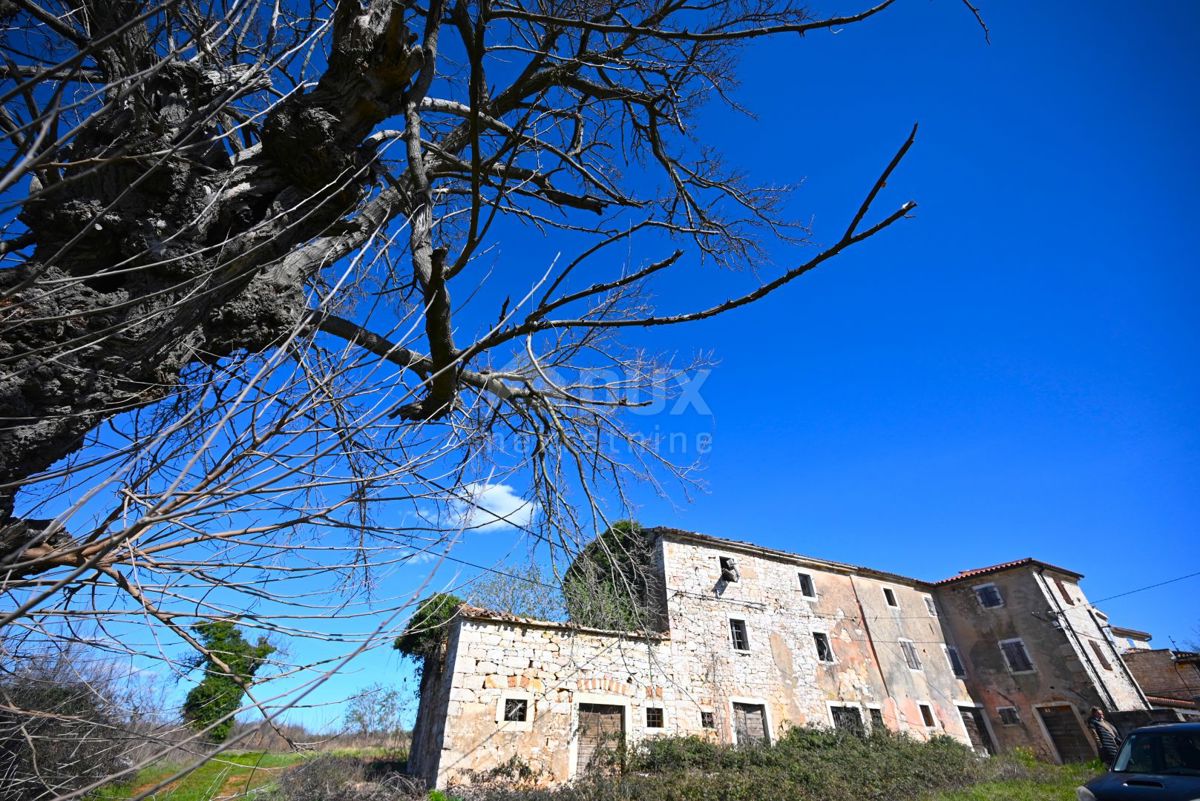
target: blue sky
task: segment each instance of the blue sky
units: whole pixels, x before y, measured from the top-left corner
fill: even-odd
[[[639,519],[935,580],[965,569],[1032,555],[1083,572],[1085,592],[1095,601],[1200,570],[1200,437],[1197,433],[1200,272],[1191,237],[1200,208],[1194,184],[1200,176],[1200,98],[1198,94],[1200,5],[1160,1],[1151,12],[1112,2],[992,2],[981,5],[992,35],[989,46],[967,9],[954,0],[903,0],[887,13],[850,29],[757,45],[744,54],[740,100],[758,116],[754,121],[705,110],[698,121],[704,139],[762,182],[801,182],[788,211],[812,225],[816,242],[832,242],[915,121],[919,140],[879,201],[879,214],[911,198],[920,204],[913,217],[749,309],[703,323],[644,335],[646,345],[682,355],[711,350],[720,363],[701,385],[706,411],[639,419],[645,432],[713,435],[702,475],[708,492],[664,501],[646,489],[637,499]],[[1104,602],[1113,622],[1151,631],[1158,646],[1200,641],[1199,577]],[[730,275],[697,265],[655,286],[664,307],[689,308],[755,284],[753,271]],[[400,657],[379,648],[310,699],[329,704],[367,683],[405,681],[410,672]],[[513,553],[513,537],[495,531],[474,537],[456,555],[487,564]],[[811,250],[776,248],[761,274],[792,265]],[[433,579],[436,586],[452,585],[471,570],[448,562]],[[336,705],[296,713],[316,726],[338,718]],[[824,2],[819,11],[841,13],[859,6]],[[390,584],[399,590],[410,579],[402,571]],[[428,565],[410,568],[414,582]]]
[[[883,199],[918,201],[916,216],[750,310],[669,334],[676,346],[712,347],[722,362],[703,388],[713,415],[713,450],[704,475],[711,492],[677,511],[649,502],[641,518],[933,579],[970,567],[1031,555],[1084,572],[1086,593],[1097,599],[1200,569],[1196,532],[1200,508],[1200,443],[1196,423],[1200,338],[1195,319],[1200,283],[1191,235],[1198,212],[1200,55],[1190,39],[1200,21],[1195,4],[1155,3],[1154,13],[1135,15],[1119,3],[986,3],[982,9],[992,33],[989,46],[960,3],[908,2],[859,27],[756,48],[743,59],[743,99],[759,118],[754,124],[712,124],[713,141],[759,177],[806,181],[792,199],[798,214],[812,213],[817,240],[829,242],[914,120],[922,126],[917,143]],[[1199,578],[1104,604],[1114,621],[1154,632],[1157,644],[1200,638]]]

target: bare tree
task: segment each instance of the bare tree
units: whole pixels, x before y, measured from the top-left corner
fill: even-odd
[[[850,26],[884,12],[894,0],[846,16],[821,18],[790,2],[746,0],[697,5],[676,0],[381,0],[271,3],[248,0],[2,0],[0,9],[3,234],[0,259],[0,623],[46,639],[76,639],[182,664],[171,643],[205,651],[189,630],[196,622],[238,616],[246,625],[292,637],[319,636],[332,605],[355,648],[386,646],[395,632],[395,615],[376,624],[375,609],[402,609],[417,594],[380,595],[380,576],[427,554],[441,558],[475,524],[449,525],[446,510],[476,502],[468,488],[510,479],[538,512],[518,527],[549,548],[574,551],[582,534],[606,528],[630,481],[688,480],[688,473],[634,435],[627,413],[650,393],[670,393],[685,370],[627,344],[623,332],[706,319],[753,303],[906,216],[911,201],[876,213],[876,199],[913,142],[915,128],[863,183],[862,200],[834,242],[818,246],[778,212],[782,189],[752,185],[705,145],[691,114],[702,102],[724,103],[731,111],[737,53],[756,40]],[[657,308],[647,290],[659,275],[702,265],[755,271],[745,291],[698,308]],[[781,239],[797,246],[797,262],[767,275],[762,243]],[[559,258],[530,264],[520,242],[553,236]],[[273,716],[283,704],[250,693],[250,704]],[[291,697],[298,698],[337,664],[324,666]]]

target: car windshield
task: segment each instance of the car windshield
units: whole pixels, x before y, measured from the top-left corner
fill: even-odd
[[[1133,733],[1125,742],[1113,766],[1114,772],[1133,773],[1149,773],[1169,775],[1200,775],[1200,731],[1168,731],[1156,732],[1151,730]]]

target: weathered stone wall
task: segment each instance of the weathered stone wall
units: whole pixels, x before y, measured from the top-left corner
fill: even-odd
[[[967,666],[969,692],[984,708],[1001,751],[1024,746],[1051,760],[1059,758],[1037,713],[1037,708],[1065,704],[1074,710],[1081,728],[1090,708],[1097,705],[1110,709],[1145,709],[1138,690],[1111,646],[1108,653],[1109,671],[1100,666],[1088,639],[1099,637],[1102,648],[1109,643],[1090,614],[1086,598],[1072,578],[1060,576],[1074,603],[1068,605],[1053,578],[1048,582],[1037,567],[1023,566],[937,587],[936,594],[945,622]],[[1021,638],[1035,669],[1029,672],[1010,672],[1001,650],[1000,641]],[[975,587],[994,583],[1004,599],[1004,606],[984,609],[977,598]],[[1004,722],[997,710],[1002,707],[1016,708],[1019,721]]]
[[[916,583],[852,574],[850,567],[726,544],[721,547],[683,537],[665,537],[664,552],[672,652],[678,682],[689,689],[692,708],[678,710],[699,725],[700,711],[715,711],[719,738],[733,743],[732,708],[733,701],[765,704],[770,727],[776,736],[788,725],[832,725],[831,705],[857,707],[868,726],[871,706],[882,710],[886,726],[922,738],[938,733],[969,741],[955,702],[972,705],[964,685],[954,677],[945,654],[939,619],[930,615]],[[733,648],[729,619],[745,620],[751,647],[743,652]],[[911,640],[921,656],[921,670],[910,670],[898,645],[901,638]],[[819,661],[813,633],[825,633],[833,646],[834,663]],[[720,557],[734,559],[739,579],[733,582],[721,580]],[[810,574],[817,597],[809,599],[801,595],[800,572]],[[918,705],[931,705],[936,725],[926,727]],[[883,586],[891,587],[899,606],[887,606]]]
[[[1200,707],[1200,663],[1194,658],[1176,659],[1174,652],[1169,649],[1131,650],[1123,655],[1126,663],[1147,695],[1193,703]]]
[[[1103,706],[1110,711],[1130,711],[1147,709],[1145,699],[1135,680],[1075,578],[1046,571],[1042,568],[1033,568],[1030,573],[1046,598],[1055,619],[1062,623],[1060,631],[1066,636],[1073,649],[1077,664],[1105,702]]]
[[[673,707],[679,694],[669,679],[670,649],[664,638],[652,635],[641,638],[549,624],[465,617],[454,624],[456,655],[448,684],[445,718],[452,721],[441,739],[437,770],[423,774],[439,786],[471,782],[475,774],[498,767],[517,757],[545,783],[562,782],[574,777],[577,745],[575,735],[578,703],[605,703],[623,707],[625,731],[629,742],[662,733],[677,733],[672,712],[666,711],[664,729],[647,730],[645,710],[648,706]],[[502,720],[505,699],[527,699],[529,706],[527,720],[521,724]]]
[[[1053,760],[1057,754],[1038,708],[1068,705],[1084,736],[1083,719],[1092,704],[1118,710],[1147,709],[1144,699],[1074,578],[1034,562],[939,586],[878,571],[663,529],[653,557],[665,588],[666,634],[619,633],[508,617],[464,608],[451,628],[443,674],[423,688],[413,769],[439,786],[464,782],[517,758],[546,784],[570,780],[577,773],[579,704],[602,704],[620,707],[626,744],[648,737],[693,734],[735,744],[734,704],[763,705],[770,737],[778,738],[789,726],[832,726],[834,707],[854,707],[869,728],[876,709],[887,728],[919,738],[942,734],[970,743],[963,710],[982,710],[982,736],[1001,751],[1025,746]],[[1009,671],[999,641],[1022,638],[1035,669],[1026,673]],[[994,582],[1005,600],[1002,607],[986,610],[977,601],[974,586]],[[526,699],[529,713],[525,721],[505,721],[504,706],[508,699]],[[744,621],[749,647],[734,648],[730,620]],[[966,679],[955,677],[946,647],[955,646],[966,671]],[[834,661],[820,659],[814,633],[828,637]],[[647,727],[649,708],[661,709],[662,727]],[[737,579],[723,578],[722,557],[733,562]],[[1013,706],[1018,719],[1004,722],[996,709]],[[801,573],[812,578],[813,597],[802,593]],[[916,655],[920,665],[909,666],[903,643]],[[921,708],[928,706],[934,720],[928,725]]]

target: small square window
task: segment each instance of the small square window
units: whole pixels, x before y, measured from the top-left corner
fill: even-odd
[[[1004,606],[1004,599],[998,587],[994,584],[988,584],[980,585],[973,588],[976,594],[978,601],[983,608],[996,608]]]
[[[885,587],[883,591],[887,605],[893,607],[898,607],[898,603],[894,591],[890,588]]]
[[[646,724],[647,728],[664,728],[664,709],[656,707],[648,707],[646,710]]]
[[[719,563],[721,574],[721,580],[728,582],[737,582],[739,577],[735,561],[732,557],[719,557]]]
[[[822,662],[831,663],[835,661],[831,645],[827,634],[823,633],[813,633],[813,637],[818,658]]]
[[[929,615],[933,617],[938,617],[935,603],[932,597],[928,596],[924,596],[924,601],[928,611]]]
[[[715,714],[710,711],[701,711],[701,724],[703,729],[715,729]]]
[[[744,651],[749,651],[749,646],[748,633],[745,620],[729,619],[732,645],[735,650]]]
[[[528,699],[514,699],[510,698],[505,700],[504,705],[504,722],[523,722],[527,720],[528,708]]]
[[[907,665],[911,670],[922,670],[922,665],[914,643],[909,640],[899,640],[899,644],[903,655]]]
[[[931,707],[926,704],[921,704],[919,705],[924,725],[928,728],[933,728],[937,726]]]
[[[1019,725],[1021,721],[1018,711],[1015,707],[998,707],[997,713],[1003,725]]]
[[[798,573],[801,593],[804,597],[811,598],[816,598],[815,587],[811,575],[806,573]]]

